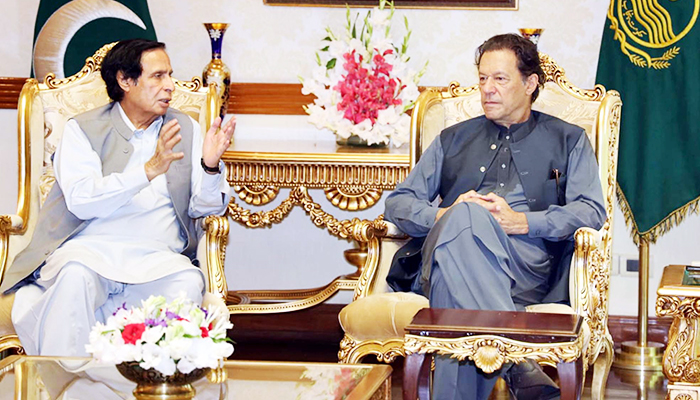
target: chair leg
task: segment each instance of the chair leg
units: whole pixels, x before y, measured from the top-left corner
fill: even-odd
[[[560,385],[561,395],[561,400],[579,400],[581,397],[583,385],[583,362],[582,358],[578,358],[575,362],[565,363],[559,363],[557,367]]]
[[[605,390],[606,384],[613,360],[614,356],[614,349],[612,340],[608,337],[606,337],[603,344],[603,351],[598,356],[593,365],[593,373],[591,385],[591,400],[600,400],[604,399]]]

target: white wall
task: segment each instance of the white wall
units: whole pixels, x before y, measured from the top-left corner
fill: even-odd
[[[285,7],[264,6],[262,0],[240,0],[178,1],[176,10],[171,0],[149,0],[151,14],[159,40],[167,43],[176,77],[184,79],[199,74],[211,55],[208,40],[202,22],[227,22],[231,25],[224,39],[223,60],[231,69],[233,82],[261,82],[296,83],[298,75],[306,75],[314,64],[314,53],[327,25],[339,33],[345,20],[345,10],[341,8]],[[474,49],[487,38],[497,33],[515,32],[522,27],[545,28],[539,47],[564,66],[571,81],[580,87],[591,87],[594,82],[601,36],[604,28],[608,0],[559,0],[522,0],[518,11],[431,10],[397,10],[395,26],[400,33],[402,17],[407,15],[413,34],[409,49],[415,67],[419,68],[426,59],[431,62],[420,84],[428,86],[444,86],[454,79],[468,86],[476,82],[476,71],[473,62]],[[229,286],[236,289],[314,287],[353,269],[342,258],[342,250],[352,246],[349,242],[337,239],[315,227],[301,209],[296,209],[282,223],[271,228],[254,230],[232,225],[226,268]],[[4,3],[0,23],[6,27],[0,54],[0,76],[29,76],[33,27],[38,0]],[[654,293],[664,265],[700,260],[700,250],[693,246],[692,233],[700,227],[700,217],[693,216],[652,246],[650,315],[653,315]],[[332,135],[318,131],[306,123],[304,116],[241,116],[236,135],[240,137],[263,137],[334,140]],[[16,194],[16,116],[13,110],[0,110],[0,188],[0,213],[14,213]],[[637,277],[614,275],[611,286],[610,313],[616,315],[636,315]],[[617,255],[635,255],[637,251],[617,211],[613,251]],[[382,204],[360,213],[340,212],[327,202],[321,191],[311,191],[312,197],[337,218],[363,217],[373,218],[382,212]],[[277,201],[265,207],[268,211],[287,195],[284,190]],[[338,301],[348,301],[347,295]]]

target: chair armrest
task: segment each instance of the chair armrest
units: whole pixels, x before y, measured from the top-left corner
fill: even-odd
[[[572,256],[570,274],[570,294],[571,306],[578,313],[583,315],[593,311],[589,308],[597,304],[591,304],[591,295],[596,296],[599,293],[591,293],[591,289],[595,288],[594,278],[598,275],[597,271],[604,269],[604,252],[602,239],[603,235],[601,232],[591,228],[584,227],[578,229],[574,235],[575,248]]]
[[[378,238],[400,239],[398,240],[411,238],[399,229],[396,225],[390,222],[382,220],[376,220],[375,223],[383,228],[380,230],[376,230]]]
[[[599,231],[589,228],[580,228],[574,233],[575,248],[572,258],[570,274],[570,293],[571,305],[577,314],[582,316],[585,322],[591,329],[592,339],[586,354],[598,354],[604,344],[603,338],[609,336],[607,325],[608,319],[608,302],[610,278],[610,261],[608,255],[610,248],[610,232],[607,226]]]
[[[11,214],[7,215],[0,215],[0,281],[1,283],[9,263],[10,253],[10,235],[23,234],[26,229],[23,218],[18,215]]]
[[[229,223],[226,216],[208,216],[200,220],[200,226],[203,230],[204,234],[200,239],[197,250],[197,259],[199,260],[200,266],[206,278],[206,290],[225,300],[228,292],[224,266],[226,246],[228,241]]]
[[[22,217],[18,215],[14,214],[8,214],[6,215],[0,215],[0,234],[6,234],[13,233],[18,231],[22,228],[24,221]]]

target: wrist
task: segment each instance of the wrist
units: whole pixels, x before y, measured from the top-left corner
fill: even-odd
[[[219,174],[221,171],[218,161],[215,167],[211,167],[207,165],[202,156],[201,161],[201,166],[205,172],[206,172],[210,174]]]
[[[517,213],[519,214],[520,224],[520,230],[519,234],[528,234],[529,232],[529,226],[526,214],[521,212],[522,213]]]

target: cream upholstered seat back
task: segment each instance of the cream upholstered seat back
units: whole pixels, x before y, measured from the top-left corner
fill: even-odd
[[[621,103],[615,91],[611,97],[600,84],[592,90],[586,90],[573,86],[565,77],[563,69],[547,55],[539,55],[546,75],[546,81],[532,109],[552,115],[579,126],[585,130],[598,158],[600,178],[603,188],[608,220],[601,230],[602,238],[607,242],[607,255],[610,251],[612,204],[614,198],[616,166],[617,136],[616,132]],[[443,129],[455,124],[483,114],[478,85],[462,87],[454,81],[446,90],[435,88],[427,88],[417,100],[411,123],[411,168],[415,165],[424,151]],[[382,239],[379,264],[374,278],[365,293],[382,293],[391,291],[385,281],[394,253],[406,240],[394,226],[389,226],[388,236]]]
[[[104,46],[88,59],[80,72],[64,79],[57,79],[52,75],[48,75],[43,84],[34,79],[28,79],[21,92],[18,106],[19,184],[17,215],[12,217],[12,232],[18,234],[11,236],[12,245],[7,247],[6,260],[0,260],[0,281],[5,270],[12,262],[14,258],[28,243],[33,233],[40,208],[54,183],[53,155],[61,139],[66,122],[74,116],[106,104],[110,101],[100,71],[102,59],[115,43]],[[198,122],[204,131],[208,127],[216,116],[218,100],[213,90],[203,87],[198,77],[191,81],[175,81],[175,88],[170,106],[186,113]]]

